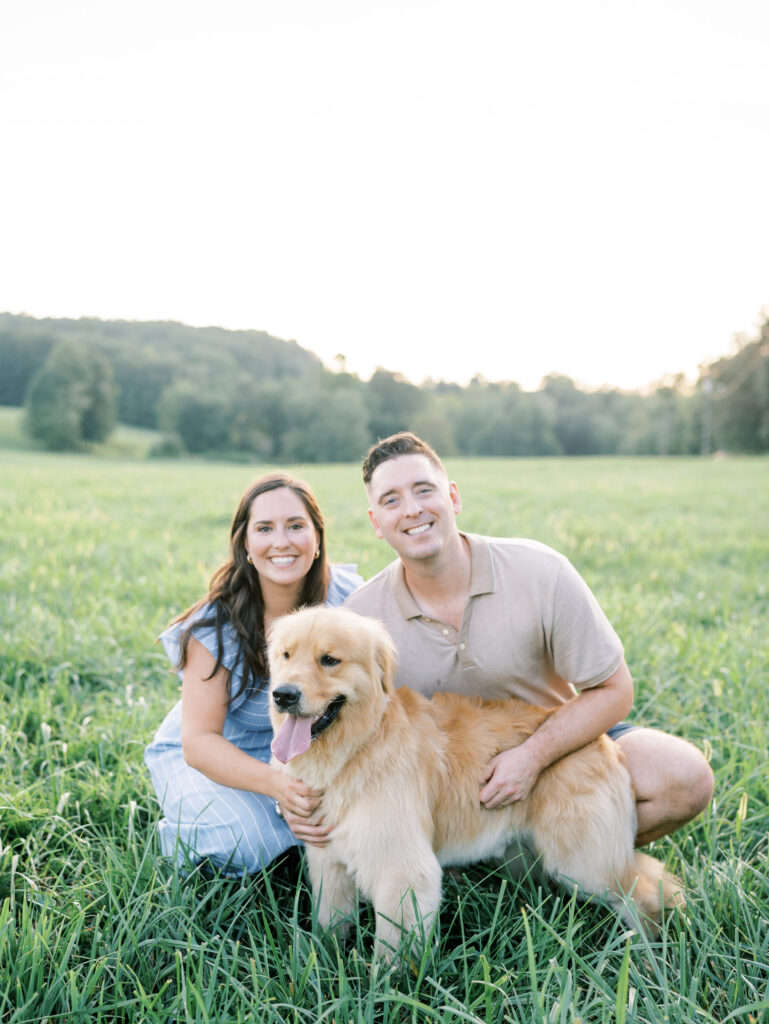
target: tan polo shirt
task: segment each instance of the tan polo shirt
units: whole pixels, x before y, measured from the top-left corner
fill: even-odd
[[[406,685],[430,697],[435,692],[461,692],[489,699],[515,696],[537,705],[551,707],[570,699],[576,691],[603,682],[622,664],[623,646],[586,583],[563,554],[532,540],[494,538],[465,534],[471,553],[470,594],[458,633],[449,624],[424,616],[406,585],[400,560],[396,560],[347,598],[345,605],[360,614],[379,619],[388,627],[400,655],[396,686]]]

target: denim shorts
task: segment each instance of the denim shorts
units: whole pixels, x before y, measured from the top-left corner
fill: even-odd
[[[621,721],[614,726],[607,730],[607,734],[611,739],[616,740],[627,733],[640,727],[627,722]]]

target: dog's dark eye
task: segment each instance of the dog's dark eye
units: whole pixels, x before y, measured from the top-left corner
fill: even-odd
[[[288,651],[284,651],[283,654],[283,658],[286,660],[288,660],[290,656]]]
[[[323,654],[320,659],[320,663],[325,667],[333,667],[340,664],[340,660],[328,654]]]

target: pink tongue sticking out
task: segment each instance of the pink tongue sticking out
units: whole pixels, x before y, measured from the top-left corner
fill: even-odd
[[[287,715],[282,725],[272,741],[271,750],[276,759],[285,764],[293,758],[305,752],[309,747],[312,741],[311,728],[315,719],[308,717],[302,717]]]

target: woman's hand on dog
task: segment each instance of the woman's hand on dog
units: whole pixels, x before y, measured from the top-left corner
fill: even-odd
[[[307,844],[324,847],[329,841],[332,826],[324,825],[324,819],[318,815],[322,795],[321,791],[315,790],[296,779],[281,773],[276,773],[276,798],[283,816],[296,837]]]
[[[518,747],[503,751],[492,758],[481,781],[480,801],[486,809],[490,810],[526,799],[540,775],[540,768],[534,761],[530,753],[525,750],[525,743]]]
[[[288,812],[284,816],[296,838],[309,845],[317,847],[325,847],[330,841],[330,836],[333,826],[325,824],[323,817],[309,821],[305,819],[293,816]]]

